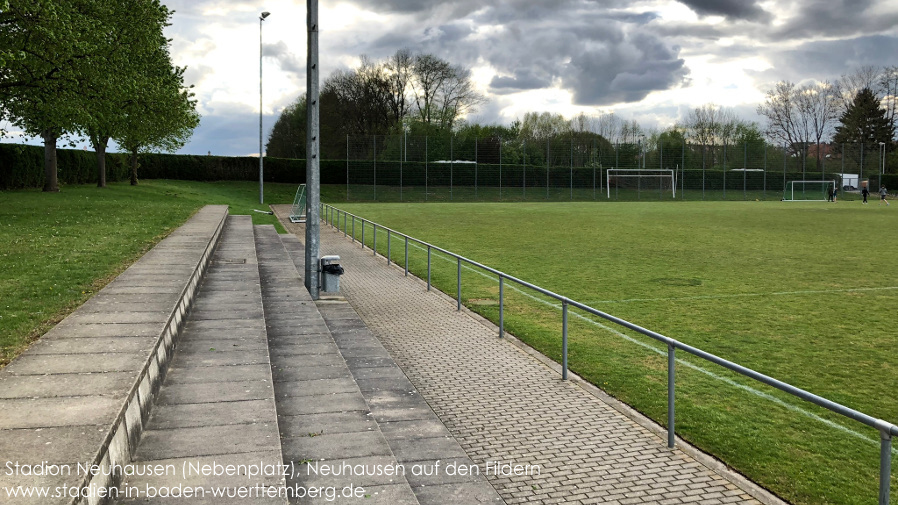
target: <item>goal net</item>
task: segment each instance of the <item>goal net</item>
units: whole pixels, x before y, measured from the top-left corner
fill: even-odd
[[[836,185],[834,180],[799,180],[788,182],[784,190],[783,201],[827,201]]]
[[[293,223],[302,223],[306,222],[306,184],[300,184],[297,190],[289,217],[290,221]]]
[[[676,198],[676,175],[674,169],[606,169],[607,197],[611,198],[612,190],[617,191],[621,190],[643,192],[670,193],[672,198]]]

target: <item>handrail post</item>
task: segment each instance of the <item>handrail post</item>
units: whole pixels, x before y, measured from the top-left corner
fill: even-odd
[[[354,214],[351,223],[351,239],[354,244],[355,238],[355,217]]]
[[[409,243],[408,240],[408,236],[405,236],[405,252],[404,271],[404,275],[407,276],[409,271],[408,264],[408,253],[409,249],[408,247]]]
[[[344,221],[343,226],[344,238],[347,236],[348,232],[348,228],[347,224],[348,218],[348,213],[344,212]]]
[[[389,228],[387,230],[387,238],[388,242],[387,249],[387,265],[389,266],[391,263],[391,232]]]
[[[460,256],[457,260],[457,310],[460,311],[461,307],[461,261]]]
[[[376,258],[377,250],[376,246],[377,234],[377,224],[372,222],[373,232],[373,243],[372,248],[373,254]]]
[[[361,218],[361,241],[362,249],[366,248],[365,247],[365,220]]]
[[[881,439],[880,474],[879,505],[888,505],[890,500],[891,459],[891,433],[886,429],[880,431]]]
[[[672,341],[668,345],[668,448],[675,448],[675,347]]]
[[[429,244],[427,250],[427,291],[431,291],[431,254],[432,250]]]
[[[568,303],[565,298],[562,302],[562,322],[563,326],[562,330],[562,379],[567,381],[568,377]]]
[[[504,328],[504,277],[499,276],[499,338],[503,338]]]

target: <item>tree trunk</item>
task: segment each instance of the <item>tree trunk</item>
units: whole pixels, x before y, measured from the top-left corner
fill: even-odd
[[[45,184],[43,188],[43,192],[59,192],[58,180],[56,147],[57,137],[56,133],[50,129],[46,129],[42,134],[44,141]]]
[[[138,149],[134,148],[131,152],[130,161],[131,168],[130,173],[130,184],[133,186],[138,185],[137,171],[138,167]]]
[[[105,156],[109,138],[100,136],[93,141],[97,157],[98,179],[97,188],[106,188],[106,161]]]

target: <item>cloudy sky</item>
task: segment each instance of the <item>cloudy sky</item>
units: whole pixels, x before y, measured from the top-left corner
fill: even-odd
[[[691,109],[709,102],[733,108],[743,118],[760,121],[754,110],[773,83],[784,78],[794,82],[833,79],[861,65],[898,65],[898,2],[891,0],[498,0],[349,0],[319,2],[321,75],[356,65],[360,55],[382,60],[402,47],[433,54],[471,69],[477,85],[490,101],[468,119],[480,122],[507,124],[529,111],[549,111],[569,116],[610,112],[650,127],[669,127]],[[164,2],[176,11],[168,30],[175,64],[188,67],[186,77],[194,88],[203,120],[183,154],[254,155],[258,153],[259,85],[259,12],[271,11],[263,26],[264,126],[265,136],[280,111],[305,90],[306,30],[305,1],[168,0]]]

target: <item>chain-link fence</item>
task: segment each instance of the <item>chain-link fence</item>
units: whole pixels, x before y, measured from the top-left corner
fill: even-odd
[[[833,181],[841,197],[853,198],[865,184],[873,193],[885,182],[880,175],[884,168],[881,151],[866,149],[861,145],[778,146],[763,142],[745,142],[728,145],[701,145],[682,141],[674,142],[611,144],[595,135],[575,135],[542,140],[504,139],[498,137],[381,135],[346,137],[346,197],[348,201],[463,201],[608,200],[781,200],[786,189],[792,190],[794,181]]]

